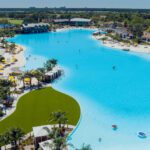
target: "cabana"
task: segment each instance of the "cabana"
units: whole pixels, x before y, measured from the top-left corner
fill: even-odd
[[[39,147],[39,143],[44,142],[42,141],[46,141],[50,138],[49,137],[51,130],[51,126],[49,125],[43,125],[45,126],[41,126],[33,127],[33,134],[34,138],[35,148],[38,148]]]
[[[16,80],[14,76],[9,76],[9,78],[8,78],[10,82],[15,83],[16,83]]]
[[[31,81],[31,78],[27,77],[26,76],[23,80],[25,85],[30,85]]]
[[[39,143],[40,147],[41,150],[50,150],[50,145],[54,142],[52,140],[49,140]]]

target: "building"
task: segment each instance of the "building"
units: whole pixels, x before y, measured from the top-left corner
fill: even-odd
[[[133,37],[134,37],[132,33],[129,32],[126,28],[119,27],[115,28],[108,28],[107,31],[110,32],[108,31],[113,32],[121,38],[124,39],[133,39]]]
[[[146,32],[144,32],[142,37],[143,41],[148,42],[150,42],[150,32],[144,31]]]
[[[115,33],[121,37],[119,38],[126,39],[133,39],[133,34],[128,31],[129,30],[122,28],[118,28],[120,29],[115,29]]]
[[[27,34],[28,33],[37,33],[48,32],[49,30],[49,24],[47,23],[31,23],[29,24],[23,24],[22,27],[22,32]]]
[[[43,20],[43,22],[52,23],[62,25],[78,26],[87,26],[91,25],[91,19],[79,18],[74,18],[70,19],[57,19],[51,20],[53,19],[47,19]]]
[[[37,149],[39,147],[39,143],[49,140],[49,136],[51,131],[51,126],[49,125],[45,125],[43,126],[33,127],[33,132],[34,140],[35,148]]]
[[[91,19],[79,18],[74,18],[70,20],[70,25],[73,26],[90,26],[91,24]]]
[[[55,24],[64,25],[69,25],[70,23],[70,19],[56,19],[53,21]]]
[[[54,142],[51,140],[46,140],[48,141],[44,141],[40,143],[39,144],[40,150],[52,150],[52,148],[50,148],[50,145]]]

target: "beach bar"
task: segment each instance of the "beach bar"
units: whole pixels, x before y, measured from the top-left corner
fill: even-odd
[[[62,69],[57,66],[53,68],[54,69],[50,71],[45,74],[45,80],[44,78],[45,82],[50,82],[50,83],[54,81],[56,79],[60,77],[62,73]]]

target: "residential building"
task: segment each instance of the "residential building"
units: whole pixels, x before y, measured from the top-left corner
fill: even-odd
[[[91,19],[79,18],[74,18],[70,20],[70,25],[75,26],[89,26],[91,23]]]
[[[63,25],[78,26],[87,26],[91,25],[91,19],[79,18],[73,18],[71,19],[53,19],[55,20],[49,19],[43,20],[43,22],[52,23],[52,22],[56,24]]]
[[[144,31],[142,39],[146,42],[150,42],[150,32]]]
[[[70,23],[70,19],[56,19],[53,21],[55,24],[64,25],[69,25]]]
[[[23,24],[22,27],[22,32],[27,34],[28,33],[37,33],[48,32],[49,30],[49,24],[47,23],[31,23],[29,24]]]

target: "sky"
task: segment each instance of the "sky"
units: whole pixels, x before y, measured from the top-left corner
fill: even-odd
[[[83,7],[100,8],[146,8],[150,9],[150,0],[0,0],[0,8],[20,8],[20,7],[22,8],[34,6],[35,7],[60,7],[64,6],[69,7]]]

